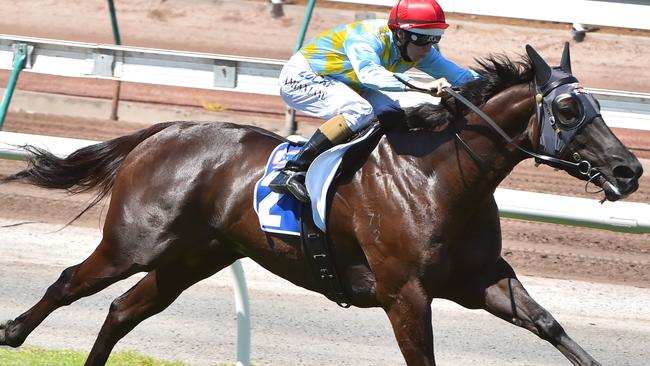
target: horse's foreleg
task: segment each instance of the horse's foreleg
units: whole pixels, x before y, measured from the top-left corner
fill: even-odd
[[[505,260],[501,259],[491,268],[477,277],[478,286],[469,286],[470,290],[458,298],[452,299],[460,304],[469,307],[482,307],[489,312],[505,320],[528,330],[555,346],[574,366],[596,366],[601,364],[595,360],[572,339],[568,336],[563,328],[555,318],[531,297],[517,278],[509,264]]]
[[[431,299],[427,297],[424,290],[418,281],[410,281],[404,285],[393,299],[389,305],[385,306],[385,310],[390,320],[397,342],[406,361],[407,365],[428,366],[435,366],[433,342],[433,337],[431,315]]]
[[[107,258],[101,244],[82,264],[66,268],[60,276],[47,290],[43,298],[30,309],[15,319],[6,322],[0,325],[0,345],[6,345],[14,347],[20,346],[31,332],[51,313],[58,308],[68,305],[82,297],[88,296],[101,290],[111,284],[138,271],[130,262],[122,262],[113,258]]]
[[[179,259],[150,272],[128,291],[113,301],[106,319],[87,359],[85,365],[104,365],[116,343],[141,322],[165,309],[185,290],[197,282],[210,276],[235,261],[237,257],[220,258],[218,262],[208,262],[209,256],[205,256],[199,259],[192,258],[193,262],[190,266],[182,255]]]

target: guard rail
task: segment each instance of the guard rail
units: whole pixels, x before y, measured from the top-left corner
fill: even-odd
[[[278,95],[277,77],[285,61],[280,60],[213,54],[85,43],[5,35],[0,35],[0,69],[11,70],[15,53],[18,48],[24,50],[27,45],[27,54],[24,71],[59,76],[108,79],[144,83],[270,95]],[[603,117],[610,127],[650,130],[650,94],[596,89],[588,89],[601,103]],[[418,93],[402,93],[401,97],[410,102],[425,100],[437,102],[435,98]],[[424,73],[412,72],[411,76],[422,79],[427,78]]]
[[[569,23],[578,23],[603,26],[650,30],[650,3],[646,0],[573,0],[569,1],[563,0],[547,0],[543,1],[533,0],[437,0],[446,13],[460,13],[487,16],[492,16]],[[392,7],[396,0],[329,0],[329,1]]]
[[[503,217],[605,229],[613,231],[636,233],[650,233],[650,204],[631,202],[606,202],[601,204],[596,200],[586,199],[504,189],[497,189],[495,196],[501,217]],[[0,158],[23,160],[30,156],[19,147],[28,144],[46,148],[57,155],[63,157],[82,147],[97,143],[93,141],[5,132],[0,132]]]

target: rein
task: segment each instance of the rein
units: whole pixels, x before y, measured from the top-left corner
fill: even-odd
[[[502,128],[480,109],[451,87],[444,87],[443,91],[457,99],[484,120],[489,125],[508,143],[527,155],[535,158],[537,162],[546,164],[553,167],[562,167],[568,170],[574,170],[591,179],[596,178],[591,176],[592,169],[591,165],[588,161],[584,160],[575,163],[555,157],[532,152],[518,145]],[[461,139],[458,133],[454,133],[456,137],[474,160],[483,168],[488,165]],[[397,75],[394,75],[398,80],[414,90],[430,94],[430,95],[439,96],[433,91],[417,87]]]
[[[486,114],[459,93],[451,88],[445,87],[443,90],[461,102],[478,115],[494,129],[508,143],[529,156],[534,157],[537,161],[551,165],[558,165],[568,169],[574,169],[581,173],[581,174],[589,176],[591,169],[591,165],[588,161],[584,160],[576,163],[550,156],[532,152],[516,144],[508,134]]]

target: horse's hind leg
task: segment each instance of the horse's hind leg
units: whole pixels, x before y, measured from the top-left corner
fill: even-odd
[[[450,298],[460,304],[469,308],[483,308],[493,314],[505,320],[521,327],[527,329],[553,345],[575,366],[597,366],[601,364],[595,360],[572,339],[568,336],[563,328],[554,317],[531,297],[517,278],[509,264],[501,258],[495,265],[479,275],[476,280]]]
[[[179,256],[178,259],[167,263],[163,266],[150,272],[127,292],[114,300],[110,307],[107,317],[87,359],[85,365],[104,365],[116,343],[141,322],[165,309],[185,290],[197,282],[210,276],[234,262],[239,257],[232,255],[215,255],[202,253],[204,254],[194,256],[189,260],[183,256]]]
[[[7,321],[0,325],[0,345],[8,345],[14,347],[20,346],[31,332],[51,313],[58,308],[70,304],[78,299],[95,293],[99,291],[121,279],[125,278],[138,271],[138,270],[128,258],[112,256],[110,251],[105,250],[107,243],[104,238],[99,246],[86,260],[79,264],[65,269],[60,276],[47,290],[44,296],[30,309],[15,319]]]

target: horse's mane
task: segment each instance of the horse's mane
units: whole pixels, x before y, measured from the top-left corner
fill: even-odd
[[[480,75],[479,79],[464,84],[460,89],[461,94],[475,105],[480,106],[493,96],[511,86],[518,84],[532,82],[534,75],[532,65],[528,57],[524,56],[521,61],[513,61],[505,55],[490,55],[485,58],[475,60],[478,65],[474,70]],[[467,113],[468,109],[465,105],[452,98],[446,102],[436,105],[426,103],[410,108],[405,108],[406,126],[410,129],[432,129]]]

